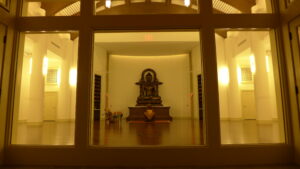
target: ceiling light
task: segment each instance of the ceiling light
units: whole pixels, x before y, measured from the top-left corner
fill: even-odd
[[[191,2],[190,0],[184,0],[184,5],[187,7],[189,7]]]
[[[105,6],[108,8],[112,7],[111,6],[111,0],[106,0],[105,2]]]

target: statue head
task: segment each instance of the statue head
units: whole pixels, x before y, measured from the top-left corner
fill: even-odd
[[[152,74],[150,72],[146,74],[146,82],[152,82]]]

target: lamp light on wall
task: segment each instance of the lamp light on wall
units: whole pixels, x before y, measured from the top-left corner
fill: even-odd
[[[237,70],[238,85],[239,84],[241,84],[242,80],[242,72],[240,67],[238,65]]]
[[[31,76],[32,72],[32,64],[33,60],[32,62],[32,57],[30,57],[29,62],[29,73]]]
[[[187,7],[189,7],[191,2],[191,0],[184,0],[184,5]]]
[[[228,85],[229,83],[229,71],[227,67],[220,67],[218,71],[218,78],[219,82],[223,85]]]
[[[267,54],[265,58],[266,60],[266,72],[270,72],[270,68],[269,65],[270,67],[269,62],[269,56]]]
[[[250,59],[250,65],[251,71],[253,74],[257,71],[256,70],[255,57],[256,56],[252,55],[248,58]]]
[[[69,82],[70,86],[74,86],[72,87],[76,86],[77,80],[77,69],[75,68],[71,68],[69,74]]]
[[[61,69],[60,67],[57,71],[57,86],[60,87],[61,81]]]
[[[111,6],[111,0],[106,0],[105,2],[105,6],[106,8],[110,8]]]
[[[45,56],[43,59],[43,70],[42,71],[44,76],[46,76],[48,71],[48,58]]]

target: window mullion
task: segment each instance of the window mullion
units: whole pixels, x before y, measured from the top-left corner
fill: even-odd
[[[204,88],[204,106],[206,123],[207,129],[206,128],[207,135],[206,139],[209,146],[213,148],[220,146],[220,122],[219,113],[218,90],[217,66],[215,46],[215,42],[214,29],[211,27],[205,27],[201,29],[201,36],[203,63]]]
[[[79,44],[78,63],[77,84],[76,113],[76,117],[75,140],[75,146],[82,148],[86,147],[89,143],[88,144],[89,134],[89,120],[91,107],[90,105],[91,101],[92,69],[92,49],[93,37],[92,30],[87,27],[80,28],[79,37]]]
[[[199,0],[199,5],[200,13],[204,15],[209,15],[213,13],[212,0]]]
[[[89,17],[93,15],[94,8],[93,10],[93,8],[94,0],[81,0],[81,11],[80,9],[81,16],[85,17]]]

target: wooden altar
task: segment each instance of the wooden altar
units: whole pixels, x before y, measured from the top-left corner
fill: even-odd
[[[169,113],[170,107],[162,105],[162,101],[160,96],[159,95],[158,86],[162,84],[162,82],[159,82],[157,78],[156,73],[153,69],[145,69],[142,73],[140,81],[136,83],[139,87],[140,89],[140,93],[137,99],[137,103],[135,107],[129,107],[129,115],[126,119],[128,120],[126,121],[146,121],[163,120],[167,120],[171,121],[173,119],[172,118]],[[144,113],[148,110],[154,111],[153,112],[153,114],[151,118]]]
[[[129,116],[125,119],[128,121],[145,121],[146,119],[144,115],[144,113],[147,109],[147,106],[137,106],[135,107],[129,107]],[[155,112],[155,117],[154,115],[153,120],[167,120],[171,121],[172,119],[172,118],[169,114],[170,107],[164,106],[154,106],[150,108]]]

